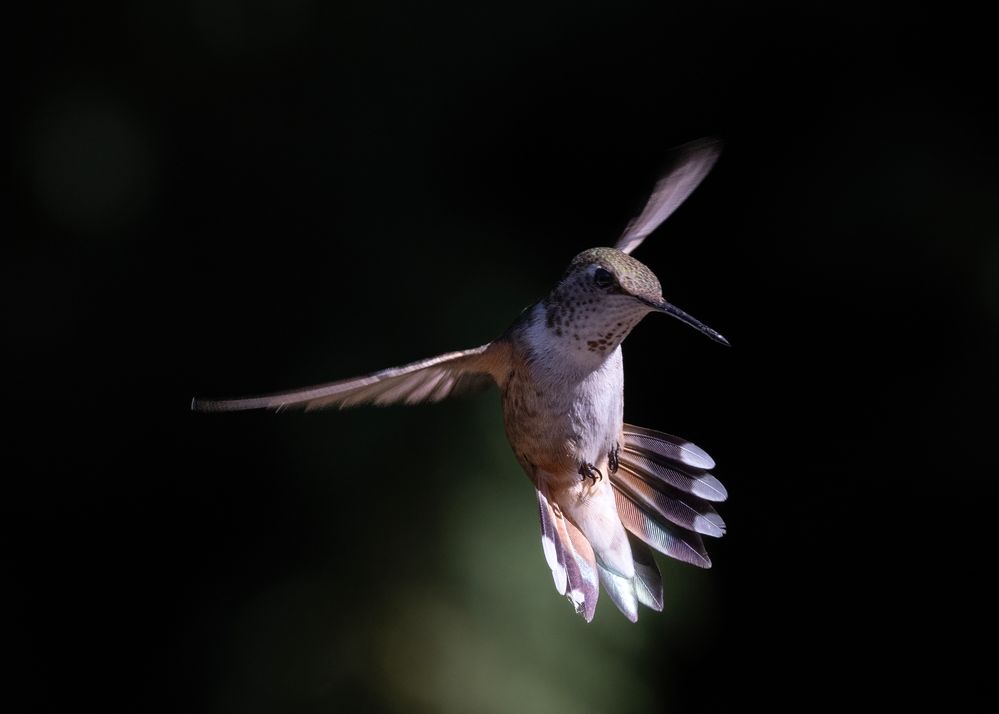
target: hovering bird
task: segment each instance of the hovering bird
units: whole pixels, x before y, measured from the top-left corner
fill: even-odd
[[[593,617],[601,584],[625,617],[636,622],[639,603],[661,612],[663,605],[662,577],[651,550],[700,567],[711,567],[701,536],[721,537],[726,526],[711,504],[725,500],[728,492],[710,472],[716,464],[701,448],[678,437],[624,423],[622,341],[648,313],[666,313],[723,344],[729,343],[717,332],[664,300],[657,276],[629,254],[691,194],[713,167],[721,150],[718,140],[702,139],[676,148],[669,171],[658,181],[643,211],[631,221],[614,247],[595,247],[576,256],[550,294],[525,310],[501,336],[487,344],[337,382],[262,396],[221,400],[193,399],[192,410],[210,412],[263,409],[347,407],[363,404],[436,402],[451,395],[495,383],[501,390],[506,435],[514,453],[536,489],[544,555],[558,590],[589,623]]]

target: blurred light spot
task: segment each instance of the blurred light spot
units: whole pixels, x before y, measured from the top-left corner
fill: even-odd
[[[117,228],[135,218],[149,204],[153,164],[148,138],[140,125],[122,109],[98,97],[90,96],[54,104],[43,114],[38,124],[30,169],[37,198],[49,218],[73,228],[95,231]]]
[[[388,614],[376,639],[381,658],[377,677],[388,708],[402,711],[477,712],[551,712],[648,711],[653,701],[651,687],[642,678],[641,664],[651,643],[647,628],[632,626],[609,602],[599,607],[596,621],[587,625],[555,590],[543,554],[532,488],[520,474],[504,438],[497,405],[483,402],[476,412],[476,439],[457,439],[446,462],[433,467],[454,470],[450,477],[452,504],[444,513],[446,541],[437,559],[449,572],[438,574],[436,582],[414,583],[389,597]],[[474,462],[477,475],[470,478],[467,469]],[[482,469],[486,462],[497,464],[495,469]]]

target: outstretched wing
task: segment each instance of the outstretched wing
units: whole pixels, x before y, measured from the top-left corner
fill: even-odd
[[[630,222],[614,247],[625,253],[630,253],[641,244],[643,240],[674,212],[688,197],[708,174],[719,157],[722,144],[717,138],[703,138],[677,147],[671,167],[658,181],[643,211]]]
[[[363,376],[311,387],[266,395],[232,399],[192,399],[191,409],[195,411],[213,412],[264,409],[302,408],[309,410],[331,407],[346,407],[369,403],[384,405],[395,403],[413,404],[426,401],[435,402],[457,393],[470,391],[500,382],[504,377],[510,344],[501,340],[472,349],[445,354]]]

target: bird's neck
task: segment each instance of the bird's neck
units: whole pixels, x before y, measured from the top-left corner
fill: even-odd
[[[535,364],[547,370],[562,373],[567,377],[582,377],[601,368],[643,316],[630,309],[603,306],[599,309],[587,304],[563,303],[550,298],[536,304],[527,319],[522,336]]]

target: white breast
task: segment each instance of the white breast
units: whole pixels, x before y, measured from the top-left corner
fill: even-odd
[[[539,305],[533,323],[526,331],[525,338],[533,357],[531,368],[533,378],[547,396],[550,413],[561,423],[553,430],[561,432],[575,443],[579,458],[593,464],[599,463],[613,447],[619,436],[623,421],[623,363],[620,345],[616,345],[605,353],[579,349],[571,334],[559,337],[546,327],[543,306]]]
[[[623,365],[621,349],[619,345],[605,360],[601,366],[582,380],[572,392],[572,404],[568,406],[573,428],[580,436],[581,454],[589,463],[596,464],[611,451],[619,436],[623,423]]]

